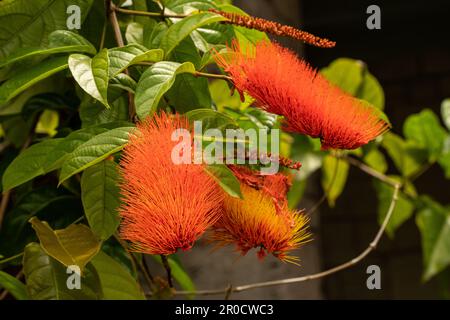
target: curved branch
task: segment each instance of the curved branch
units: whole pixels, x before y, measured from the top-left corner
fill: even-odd
[[[376,248],[389,222],[396,205],[398,199],[398,195],[401,184],[397,182],[394,186],[394,190],[389,208],[384,220],[374,238],[367,248],[357,256],[351,260],[342,264],[327,270],[317,273],[300,277],[256,283],[234,287],[230,290],[230,287],[214,290],[204,290],[189,292],[191,291],[178,291],[174,294],[183,295],[195,294],[200,295],[206,295],[225,294],[230,291],[232,292],[240,292],[258,288],[282,285],[297,283],[322,278],[351,267],[360,262]]]

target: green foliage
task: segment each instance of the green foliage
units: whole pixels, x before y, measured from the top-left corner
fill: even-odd
[[[134,1],[131,9],[159,12],[163,3],[166,13],[188,14],[183,18],[166,18],[118,14],[119,24],[126,46],[118,46],[102,1],[82,0],[9,0],[0,2],[0,22],[6,36],[0,39],[0,137],[2,146],[2,191],[11,191],[11,198],[0,227],[0,256],[7,257],[23,252],[24,283],[0,270],[0,286],[17,299],[146,299],[140,283],[143,270],[136,271],[142,256],[127,251],[127,243],[117,242],[120,199],[120,176],[118,162],[136,122],[163,110],[185,114],[190,121],[201,120],[203,129],[282,129],[283,118],[251,106],[254,99],[231,89],[232,85],[223,79],[208,79],[200,74],[218,69],[214,59],[215,52],[226,54],[232,40],[236,38],[241,47],[249,49],[259,41],[269,39],[264,32],[221,23],[226,18],[206,10],[214,8],[233,13],[247,14],[227,1],[196,0]],[[449,208],[417,193],[414,183],[432,166],[439,165],[448,180],[450,176],[450,103],[448,98],[441,104],[441,120],[430,108],[409,116],[404,123],[402,135],[390,131],[357,151],[321,151],[319,139],[281,132],[280,154],[302,163],[300,171],[283,169],[292,173],[292,186],[288,195],[289,207],[297,208],[307,186],[315,182],[320,172],[322,189],[331,208],[337,203],[346,186],[352,183],[349,173],[355,162],[402,184],[398,202],[386,231],[391,238],[408,219],[415,218],[422,238],[424,262],[424,281],[443,274],[450,264]],[[341,89],[375,108],[384,117],[385,98],[381,84],[362,61],[341,57],[322,70],[322,74]],[[205,166],[205,172],[213,177],[229,196],[242,198],[239,181],[225,164]],[[187,291],[195,291],[195,285],[175,254],[167,259],[178,287]],[[393,187],[379,181],[373,182],[378,202],[378,221],[383,222],[392,197]],[[66,30],[67,5],[78,5],[81,9],[83,25],[79,33]],[[82,269],[82,290],[67,289],[67,266],[74,264]],[[2,267],[19,264],[18,259],[7,259]],[[203,138],[203,146],[211,145],[211,139]]]

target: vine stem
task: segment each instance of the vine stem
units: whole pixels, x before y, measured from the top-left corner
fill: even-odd
[[[124,42],[117,17],[116,12],[120,9],[110,0],[105,0],[105,5],[106,11],[113,29],[116,42],[119,47],[124,47]],[[134,97],[132,93],[128,91],[129,119],[134,122],[136,114],[135,106],[134,101]],[[130,75],[126,68],[124,71],[125,74]]]
[[[192,295],[190,294],[202,295],[229,294],[228,292],[240,292],[258,288],[268,287],[282,285],[297,283],[323,278],[330,275],[351,267],[360,262],[376,248],[389,222],[396,205],[398,199],[398,195],[401,184],[397,182],[394,186],[394,190],[389,208],[384,220],[374,238],[367,248],[354,258],[340,265],[321,272],[309,275],[298,277],[278,280],[255,283],[233,287],[228,286],[227,288],[214,290],[184,291],[178,291],[174,294],[183,295]]]
[[[220,79],[228,81],[231,81],[232,79],[230,76],[218,74],[214,74],[197,71],[193,74],[198,77],[203,77],[215,79]]]
[[[170,266],[168,262],[167,256],[165,255],[160,255],[162,260],[163,265],[166,270],[167,274],[167,278],[168,282],[170,288],[173,288],[172,274]]]

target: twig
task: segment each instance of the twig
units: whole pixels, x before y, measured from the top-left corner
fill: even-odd
[[[198,76],[210,78],[215,79],[220,79],[230,81],[233,79],[231,77],[226,75],[216,74],[207,73],[196,71],[194,75],[198,77]]]
[[[110,0],[105,0],[105,5],[110,22],[114,31],[114,35],[116,40],[116,42],[119,47],[123,47],[124,43],[122,35],[116,13],[120,9]],[[128,92],[129,115],[129,119],[134,122],[136,114],[135,106],[134,101],[134,97],[132,93]],[[125,74],[130,75],[126,68],[124,71]]]
[[[384,220],[374,238],[367,248],[357,256],[351,260],[347,262],[327,270],[318,273],[300,277],[256,283],[234,287],[230,290],[233,292],[240,292],[258,288],[282,285],[297,283],[322,278],[338,272],[351,267],[357,264],[376,248],[383,234],[395,208],[398,199],[398,195],[401,184],[397,182],[394,186],[394,190],[389,208]],[[192,294],[201,295],[207,295],[224,294],[230,289],[228,287],[224,289],[191,291],[178,291],[174,294],[183,295],[188,295]]]
[[[339,157],[345,160],[350,164],[358,168],[364,172],[381,181],[394,187],[395,187],[400,184],[399,183],[393,179],[377,171],[358,160],[349,156],[341,155]]]
[[[0,260],[0,264],[3,264],[14,260],[22,256],[23,256],[24,252],[22,252],[20,253],[15,255],[8,258],[6,258],[2,260]]]
[[[165,255],[160,255],[162,260],[163,265],[166,270],[167,274],[167,278],[168,282],[170,288],[173,288],[173,284],[171,270],[170,266],[168,262],[167,256]]]

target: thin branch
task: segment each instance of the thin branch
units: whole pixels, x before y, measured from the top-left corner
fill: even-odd
[[[171,269],[166,255],[160,255],[162,260],[163,265],[166,270],[167,274],[167,278],[168,282],[170,288],[173,288],[173,284],[172,277]]]
[[[245,285],[235,287],[231,289],[232,292],[239,292],[259,288],[298,283],[322,278],[349,268],[360,262],[376,248],[390,220],[398,199],[398,195],[401,184],[397,182],[394,186],[394,190],[389,208],[384,220],[374,238],[367,248],[357,256],[351,260],[347,262],[327,270],[314,274],[293,278],[263,282],[256,283]],[[230,289],[228,287],[224,289],[191,291],[178,291],[174,294],[183,295],[188,295],[192,294],[201,295],[205,295],[226,294]]]
[[[158,13],[156,12],[150,12],[134,10],[126,9],[118,7],[114,7],[116,8],[114,10],[120,13],[132,15],[143,16],[153,17],[166,18],[184,18],[188,16],[190,14],[170,14],[166,13],[163,11]]]
[[[215,79],[220,79],[230,81],[233,79],[231,77],[226,75],[216,74],[207,73],[196,71],[194,75],[198,77],[198,76]]]
[[[15,255],[8,258],[6,258],[2,260],[0,260],[0,264],[3,264],[14,260],[24,255],[24,252],[22,252],[20,253]]]
[[[120,47],[124,47],[124,42],[117,17],[116,12],[119,8],[110,0],[105,0],[105,5],[110,22],[114,31],[114,35],[116,40],[117,45]],[[134,97],[132,93],[128,92],[129,117],[130,120],[134,122],[136,114],[135,106],[134,101]],[[129,75],[127,68],[124,72],[125,74]]]
[[[396,187],[399,183],[393,179],[379,172],[368,166],[362,162],[354,158],[348,156],[342,155],[338,156],[345,160],[350,164],[358,168],[364,172],[381,181],[394,187]]]

